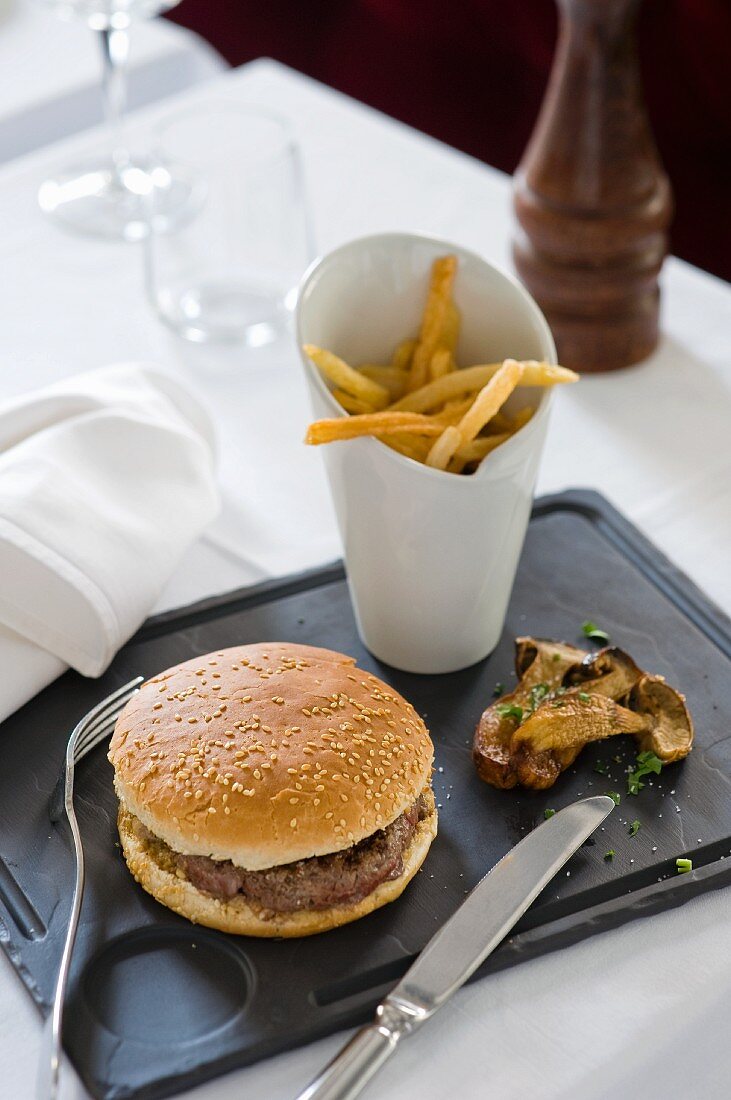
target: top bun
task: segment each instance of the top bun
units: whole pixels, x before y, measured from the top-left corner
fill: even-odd
[[[375,676],[357,668],[353,659],[329,650],[286,643],[262,643],[225,649],[180,664],[147,681],[119,715],[108,754],[115,770],[115,785],[120,799],[148,828],[178,852],[228,860],[248,870],[259,870],[341,850],[388,826],[410,806],[429,782],[434,749],[423,721],[407,701]]]

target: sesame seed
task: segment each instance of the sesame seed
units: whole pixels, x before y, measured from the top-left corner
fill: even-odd
[[[290,827],[292,828],[296,828],[297,824],[297,820],[296,818],[292,818],[290,822]]]

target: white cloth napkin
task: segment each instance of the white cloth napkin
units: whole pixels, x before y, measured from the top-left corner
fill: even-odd
[[[211,422],[191,395],[173,379],[145,364],[122,364],[83,374],[0,406],[0,720],[10,714],[69,666],[87,676],[99,676],[149,612],[183,552],[218,511]]]

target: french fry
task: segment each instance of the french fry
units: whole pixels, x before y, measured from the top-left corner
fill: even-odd
[[[447,347],[441,347],[436,350],[432,356],[429,367],[429,377],[433,380],[443,376],[451,372],[455,367],[452,351]]]
[[[410,369],[412,357],[417,344],[416,338],[408,338],[399,343],[394,351],[392,359],[392,366],[398,369],[406,371]]]
[[[514,421],[504,412],[500,411],[485,425],[485,431],[491,434],[500,433],[511,433],[514,429]]]
[[[442,427],[431,418],[411,413],[394,413],[386,411],[329,419],[322,419],[309,425],[305,439],[306,444],[316,445],[368,435],[388,435],[401,433],[430,436],[440,435]]]
[[[305,345],[303,349],[311,360],[336,387],[367,403],[374,409],[381,409],[388,405],[391,399],[388,389],[363,375],[337,356],[330,352],[312,345]]]
[[[442,409],[435,413],[431,414],[433,420],[445,426],[452,424],[457,425],[464,414],[471,405],[473,401],[472,397],[465,398],[446,403]]]
[[[459,338],[461,323],[461,313],[452,299],[449,303],[442,336],[442,344],[446,347],[454,354]]]
[[[447,401],[481,389],[494,375],[500,368],[500,363],[473,366],[455,371],[423,386],[418,390],[409,393],[389,407],[394,411],[403,411],[426,412],[437,407]],[[546,386],[577,381],[580,376],[564,367],[531,361],[527,361],[522,364],[524,369],[520,385],[525,386]]]
[[[438,439],[434,442],[427,455],[426,460],[427,465],[436,469],[445,470],[457,449],[463,441],[459,429],[451,424],[444,429]]]
[[[388,389],[392,399],[396,400],[403,395],[408,378],[407,372],[392,366],[384,366],[376,364],[366,364],[358,368],[363,375]]]
[[[481,461],[488,454],[510,438],[512,433],[504,433],[492,436],[476,438],[459,446],[455,453],[454,458],[464,464]]]
[[[512,432],[516,432],[531,420],[534,412],[534,409],[530,407],[525,407],[517,412],[512,418],[511,425]]]
[[[343,390],[336,389],[332,391],[332,395],[345,410],[351,414],[363,414],[375,411],[372,405],[355,397]]]
[[[424,413],[436,408],[450,400],[463,397],[467,394],[475,392],[485,385],[499,368],[500,364],[486,365],[458,370],[426,384],[418,390],[410,392],[390,406],[391,411],[408,411]]]
[[[515,360],[508,359],[480,391],[471,406],[464,414],[458,425],[451,425],[445,428],[442,435],[433,445],[427,457],[427,464],[438,469],[446,470],[459,447],[472,441],[503,404],[520,380],[523,370],[522,365]]]
[[[424,463],[432,441],[431,437],[427,437],[415,435],[407,435],[403,433],[384,436],[377,436],[384,444],[417,462]]]
[[[467,411],[457,426],[464,444],[475,438],[485,425],[502,406],[518,384],[524,371],[523,365],[514,359],[506,359],[502,366],[484,387],[480,391],[471,407]]]
[[[423,386],[427,380],[428,369],[432,355],[441,342],[445,326],[457,265],[456,257],[452,255],[436,259],[432,266],[430,284],[417,345],[413,353],[407,390],[412,391]]]

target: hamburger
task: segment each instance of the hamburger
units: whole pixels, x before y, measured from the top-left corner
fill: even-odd
[[[119,803],[118,828],[125,860],[136,881],[162,904],[194,922],[232,933],[266,937],[311,935],[354,920],[398,898],[424,861],[438,825],[431,784],[433,746],[423,721],[408,702],[392,688],[338,652],[295,644],[265,643],[224,649],[177,665],[147,681],[119,715],[109,749]]]

